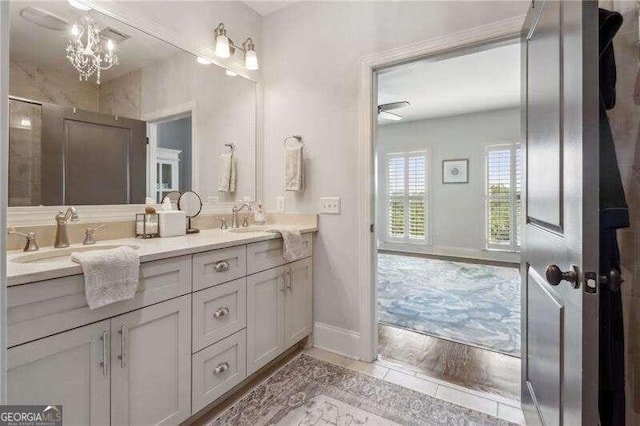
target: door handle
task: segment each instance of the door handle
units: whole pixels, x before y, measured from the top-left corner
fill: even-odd
[[[556,264],[551,264],[546,267],[545,272],[546,279],[551,285],[555,286],[559,285],[563,281],[567,281],[571,283],[574,288],[578,288],[579,284],[579,278],[578,271],[576,266],[572,266],[570,271],[562,271]]]
[[[103,331],[103,332],[100,339],[101,339],[102,343],[102,360],[100,363],[101,368],[102,366],[103,374],[104,376],[108,376],[108,365],[107,361],[108,357],[107,350],[107,341],[108,335],[107,331]]]
[[[285,280],[286,289],[290,291],[291,293],[292,289],[292,281],[293,277],[292,274],[292,270],[290,267],[287,273],[286,273],[289,277],[289,281],[287,285]]]
[[[619,291],[621,285],[624,281],[621,277],[621,273],[616,269],[612,268],[608,274],[604,274],[599,276],[600,280],[600,283],[605,284],[609,284],[610,290],[615,292]]]
[[[118,357],[120,360],[121,368],[125,369],[126,365],[126,325],[123,324],[119,332],[120,336],[121,343],[121,349],[120,354]]]

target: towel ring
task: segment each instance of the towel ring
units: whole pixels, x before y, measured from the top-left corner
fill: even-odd
[[[233,143],[229,143],[231,144],[225,144],[225,146],[229,147],[231,151],[232,154],[235,150],[235,144]]]
[[[291,135],[293,136],[289,136],[284,139],[284,144],[285,148],[287,146],[287,142],[289,139],[293,139],[297,140],[298,143],[304,146],[304,142],[302,140],[302,136],[300,135]]]

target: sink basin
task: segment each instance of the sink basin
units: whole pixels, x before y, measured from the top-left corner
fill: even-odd
[[[277,231],[268,227],[269,226],[248,226],[250,227],[246,227],[234,228],[228,229],[228,232],[233,233],[245,233],[266,232],[275,233],[279,231]]]
[[[70,255],[75,252],[84,252],[88,251],[112,249],[120,247],[129,247],[135,250],[139,249],[139,246],[133,245],[111,245],[105,244],[103,245],[96,245],[72,247],[57,249],[53,249],[41,252],[36,252],[17,256],[11,260],[11,262],[18,263],[28,263],[41,262],[65,260],[70,260]]]

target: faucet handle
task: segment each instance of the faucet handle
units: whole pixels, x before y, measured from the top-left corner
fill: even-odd
[[[98,230],[107,227],[105,226],[107,225],[103,224],[95,227],[87,227],[85,230],[85,238],[83,244],[84,245],[92,245],[96,243],[94,236],[94,232]]]
[[[35,232],[21,233],[23,232],[16,231],[14,226],[10,226],[7,230],[7,234],[13,234],[21,236],[26,238],[26,243],[23,249],[24,252],[28,252],[35,251],[39,250],[39,246],[37,245],[36,236]]]

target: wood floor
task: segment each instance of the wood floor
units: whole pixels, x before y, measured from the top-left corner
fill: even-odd
[[[379,357],[381,361],[408,367],[423,375],[472,389],[497,395],[512,399],[520,400],[520,358],[510,356],[494,352],[385,325],[379,325],[378,329],[379,349]]]

